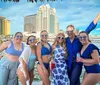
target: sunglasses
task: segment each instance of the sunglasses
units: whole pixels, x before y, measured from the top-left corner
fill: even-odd
[[[41,37],[48,37],[48,35],[46,33],[45,35],[41,35]]]
[[[17,35],[16,36],[17,39],[22,38],[23,38],[23,36]]]
[[[71,31],[66,31],[66,33],[69,33],[67,34],[72,33],[75,31],[73,30]]]
[[[31,43],[36,41],[35,37],[34,39],[29,39],[30,44]]]
[[[79,38],[80,40],[85,39],[88,37],[86,36],[79,36]]]
[[[64,37],[56,37],[60,40],[61,38],[63,41]]]

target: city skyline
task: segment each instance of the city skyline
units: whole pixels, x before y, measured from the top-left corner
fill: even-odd
[[[52,2],[48,2],[40,3],[42,2],[33,3],[29,3],[22,1],[21,1],[18,3],[12,3],[14,2],[9,3],[5,3],[1,2],[0,5],[0,16],[4,16],[5,17],[11,21],[11,34],[14,34],[16,32],[16,28],[18,32],[19,31],[23,32],[24,30],[24,17],[28,15],[35,14],[37,10],[38,10],[41,5],[49,4],[51,8],[55,8],[57,12],[58,21],[59,23],[60,29],[65,31],[66,30],[66,26],[70,25],[68,24],[73,24],[75,27],[76,28],[80,30],[85,30],[86,28],[92,20],[96,17],[99,12],[100,14],[100,0],[81,0],[83,1],[77,0],[64,0],[66,1]],[[91,32],[91,35],[100,35],[100,20],[99,22],[96,29]]]
[[[38,34],[43,30],[47,30],[48,33],[53,34],[57,34],[59,31],[59,26],[58,19],[56,15],[56,9],[55,8],[51,8],[49,4],[45,4],[47,5],[41,5],[37,11],[36,14],[30,15],[24,17],[24,32],[33,33],[38,33]]]

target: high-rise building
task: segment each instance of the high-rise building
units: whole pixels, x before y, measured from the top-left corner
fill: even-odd
[[[3,19],[3,34],[5,35],[9,35],[10,33],[10,20]]]
[[[8,20],[4,17],[1,17],[0,15],[0,35],[3,35],[1,34],[5,35],[9,35],[10,33],[10,21]]]
[[[36,14],[32,15],[30,15],[25,17],[24,20],[24,31],[26,32],[33,33],[31,32],[36,32]]]
[[[26,16],[24,19],[24,30],[28,32],[32,32],[33,30],[33,29],[30,29],[34,27],[34,33],[35,32],[41,33],[40,32],[40,31],[45,30],[46,30],[50,33],[53,34],[57,34],[59,30],[59,25],[58,20],[56,14],[56,9],[52,8],[49,8],[51,7],[47,4],[48,5],[44,5],[40,6],[39,11],[38,9],[37,14],[29,16]]]
[[[58,23],[57,17],[56,14],[56,9],[52,8],[49,8],[51,7],[47,4],[48,5],[44,5],[40,6],[40,7],[37,13],[37,25],[38,31],[45,30],[47,30],[49,33],[54,34],[56,33],[56,35],[59,29],[58,27],[59,27],[57,23]]]
[[[4,34],[3,33],[3,19],[5,19],[5,18],[0,16],[0,35]]]

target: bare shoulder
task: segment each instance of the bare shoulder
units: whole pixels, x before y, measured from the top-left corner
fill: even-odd
[[[7,42],[3,42],[2,46],[3,45],[7,46],[10,45],[11,41],[5,41]]]
[[[37,45],[37,48],[41,48],[42,46],[41,42],[40,41]]]

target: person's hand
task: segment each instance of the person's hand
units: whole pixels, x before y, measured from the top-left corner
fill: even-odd
[[[51,60],[51,63],[55,64],[55,61],[53,60]]]
[[[79,57],[77,57],[76,61],[79,62],[83,62],[83,58]]]

